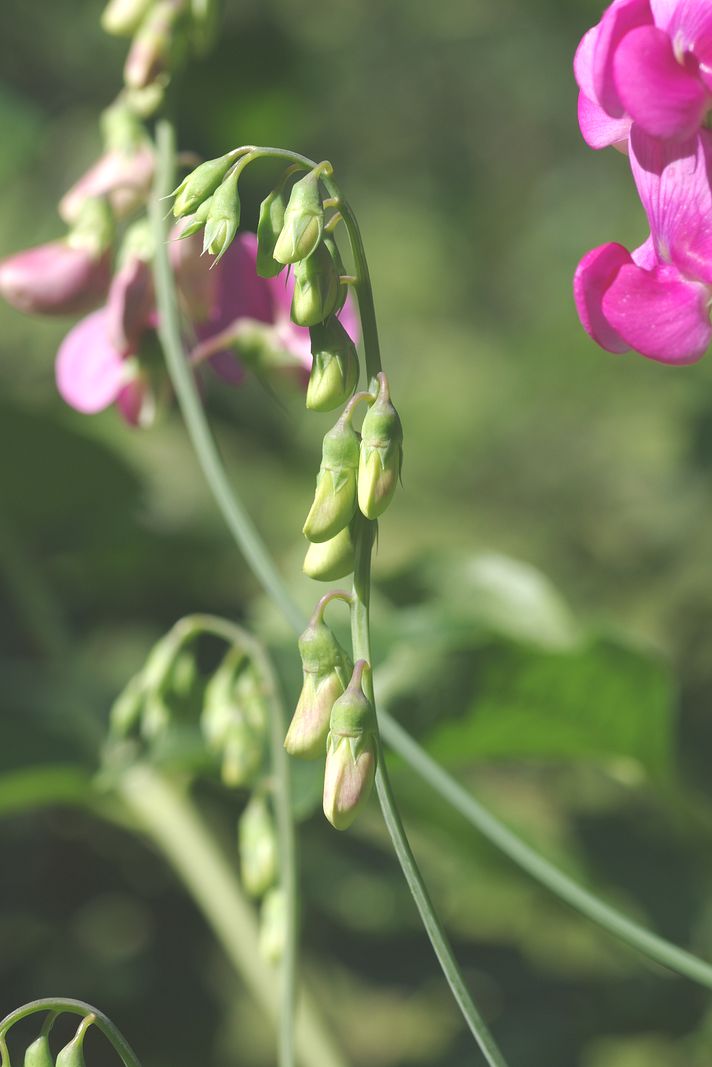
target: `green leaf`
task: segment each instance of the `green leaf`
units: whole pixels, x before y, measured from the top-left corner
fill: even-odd
[[[428,748],[432,755],[451,766],[477,759],[534,757],[544,759],[570,758],[600,760],[623,757],[655,777],[669,774],[675,696],[671,672],[661,659],[603,636],[572,652],[542,651],[507,643],[492,644],[476,656],[476,678],[466,714],[443,724],[430,734]]]

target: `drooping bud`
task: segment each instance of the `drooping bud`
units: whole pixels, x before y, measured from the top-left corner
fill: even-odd
[[[55,1067],[85,1067],[85,1063],[83,1051],[83,1044],[85,1035],[88,1028],[93,1022],[95,1017],[92,1014],[83,1019],[79,1026],[75,1035],[70,1042],[61,1049],[57,1055],[55,1062]]]
[[[86,248],[73,247],[64,240],[52,242],[20,252],[0,262],[0,293],[13,307],[27,314],[66,315],[80,314],[96,307],[105,296],[110,279],[110,259],[107,253],[97,256]]]
[[[230,787],[247,786],[253,781],[262,764],[267,711],[254,669],[238,648],[234,648],[228,653],[206,688],[201,719],[201,728],[208,745],[222,760],[221,770],[223,782]]]
[[[185,224],[179,235],[179,239],[187,239],[200,231],[205,226],[212,202],[212,195],[202,202],[196,210],[194,214],[187,219]]]
[[[364,418],[361,431],[362,438],[358,478],[358,503],[361,511],[368,519],[375,519],[384,512],[393,498],[402,466],[402,448],[403,434],[400,419],[391,402],[387,378],[380,372],[378,396]]]
[[[106,33],[117,36],[125,36],[130,37],[135,33],[154,0],[109,0],[101,16],[101,26]]]
[[[303,533],[311,542],[323,542],[328,540],[349,524],[355,513],[359,462],[359,439],[350,422],[351,414],[347,409],[332,429],[324,436],[321,465],[317,478],[315,497],[303,528]]]
[[[324,222],[324,211],[319,188],[318,172],[314,170],[294,184],[284,215],[284,223],[274,248],[273,256],[280,264],[292,264],[306,259],[312,255],[321,241]]]
[[[279,888],[272,888],[264,898],[260,911],[259,928],[259,946],[262,957],[268,962],[275,966],[279,963],[283,956],[286,943],[287,917],[287,910],[284,892]]]
[[[336,311],[340,294],[340,281],[333,259],[324,245],[319,245],[312,255],[296,263],[294,267],[294,277],[295,283],[291,311],[291,317],[296,324],[311,327],[323,322]]]
[[[237,185],[241,173],[236,167],[213,193],[206,219],[203,246],[203,250],[216,257],[215,264],[220,260],[232,242],[238,230],[241,210]]]
[[[234,161],[234,153],[228,153],[220,157],[205,161],[184,178],[172,195],[174,195],[173,214],[177,219],[194,213],[219,187]]]
[[[336,829],[343,830],[350,826],[368,799],[374,780],[377,756],[376,737],[377,725],[373,705],[363,692],[362,681],[363,671],[369,667],[363,659],[355,664],[350,683],[344,694],[334,704],[331,715],[326,758],[323,801],[324,814]]]
[[[291,755],[306,758],[316,758],[324,754],[331,712],[335,700],[343,694],[353,669],[350,657],[340,644],[330,628],[323,620],[323,602],[315,610],[309,625],[299,638],[299,648],[303,670],[303,685],[297,706],[284,742],[285,748]]]
[[[342,578],[353,572],[354,566],[354,545],[350,526],[347,526],[332,538],[324,542],[311,543],[307,551],[303,565],[303,571],[309,577],[315,580],[328,582]]]
[[[54,1058],[51,1052],[48,1034],[42,1033],[28,1047],[25,1052],[24,1059],[24,1067],[54,1067]]]
[[[241,867],[242,880],[246,890],[252,897],[262,897],[276,881],[278,865],[278,853],[274,822],[266,800],[258,794],[254,794],[241,815],[238,826],[238,843]]]
[[[128,53],[124,67],[124,80],[129,89],[144,89],[167,71],[171,47],[171,39],[174,25],[180,13],[179,5],[172,0],[154,0],[137,30]]]
[[[257,249],[256,270],[258,275],[263,278],[275,277],[283,268],[283,264],[274,258],[275,248],[284,225],[286,207],[283,190],[281,185],[267,195],[261,203],[257,228],[257,236],[258,244]]]
[[[358,381],[359,365],[356,347],[346,330],[335,316],[330,316],[324,323],[313,326],[310,331],[313,362],[307,390],[306,405],[311,411],[329,411],[344,404],[355,390]]]

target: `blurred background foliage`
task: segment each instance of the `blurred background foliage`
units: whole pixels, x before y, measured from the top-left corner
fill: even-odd
[[[645,226],[623,156],[588,152],[578,136],[571,60],[578,38],[601,14],[595,0],[229,0],[216,49],[188,70],[173,94],[182,147],[212,156],[245,141],[283,145],[332,161],[362,223],[374,281],[386,362],[406,430],[405,487],[383,523],[376,566],[376,637],[391,708],[453,772],[530,841],[627,911],[712,959],[711,657],[712,399],[710,362],[679,370],[596,350],[577,325],[570,295],[570,276],[581,252],[608,239],[635,245]],[[294,646],[238,557],[208,496],[175,413],[149,433],[128,431],[113,412],[87,420],[64,407],[53,389],[53,357],[67,323],[31,321],[0,305],[0,632],[0,771],[67,763],[94,769],[111,701],[159,635],[183,613],[204,609],[251,620],[277,652],[290,701],[299,682]],[[115,1016],[148,1065],[272,1063],[270,1033],[174,877],[144,843],[71,807],[23,813],[23,796],[0,779],[0,1015],[25,999],[55,993],[85,997]],[[708,993],[638,959],[516,871],[396,761],[395,781],[416,850],[471,984],[514,1067],[710,1067],[712,1022]],[[302,825],[305,967],[354,1067],[472,1064],[475,1054],[437,969],[373,806],[350,834],[338,836],[317,813]],[[125,44],[100,33],[98,0],[4,1],[0,18],[0,250],[4,254],[60,234],[54,203],[99,151],[96,116],[117,92]],[[283,390],[281,407],[252,384],[235,393],[211,383],[206,397],[230,469],[305,608],[316,593],[299,575],[303,545],[300,533],[329,416],[305,416],[300,399]],[[203,801],[229,845],[243,798],[207,787]],[[248,225],[272,177],[268,167],[243,181]]]

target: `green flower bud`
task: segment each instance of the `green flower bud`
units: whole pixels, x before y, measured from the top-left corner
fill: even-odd
[[[48,1035],[46,1034],[40,1034],[28,1047],[25,1053],[24,1060],[24,1067],[54,1067],[54,1058],[51,1052]]]
[[[336,536],[325,542],[313,543],[308,548],[303,565],[303,572],[312,579],[327,582],[337,580],[353,572],[354,564],[354,546],[350,527],[345,527]]]
[[[283,269],[283,265],[274,258],[275,247],[284,224],[286,205],[281,185],[269,194],[261,203],[257,228],[258,247],[257,251],[256,272],[261,278],[270,278],[276,276]]]
[[[304,533],[311,542],[321,542],[329,540],[350,523],[356,508],[357,479],[359,463],[359,437],[350,425],[350,413],[344,413],[335,426],[324,436],[321,466],[318,474],[315,497],[303,528]]]
[[[359,365],[356,347],[345,329],[335,316],[331,316],[323,323],[313,326],[310,331],[313,362],[307,390],[306,405],[311,411],[330,411],[344,404],[355,390],[359,375]]]
[[[294,184],[284,215],[284,223],[274,248],[273,255],[280,264],[290,264],[305,260],[313,254],[322,239],[324,220],[324,211],[319,188],[319,180],[316,172],[312,171],[303,178]]]
[[[253,782],[261,767],[264,755],[264,742],[266,723],[266,711],[263,697],[252,666],[239,649],[231,649],[206,687],[200,723],[208,747],[222,759],[221,770],[223,782],[230,787],[247,786]]]
[[[203,249],[216,257],[216,264],[220,260],[232,242],[238,230],[241,210],[237,186],[240,172],[236,168],[222,183],[213,194],[206,219]]]
[[[324,814],[335,828],[341,830],[348,828],[366,803],[374,781],[377,757],[375,710],[362,690],[362,676],[367,664],[362,659],[355,664],[351,680],[345,692],[334,704],[331,715],[325,769],[323,803]]]
[[[55,1067],[85,1067],[85,1063],[83,1051],[83,1044],[85,1035],[88,1028],[94,1020],[94,1016],[91,1015],[84,1018],[80,1024],[73,1039],[58,1052],[55,1062]]]
[[[143,20],[154,0],[109,0],[101,16],[101,26],[106,33],[117,36],[132,37]]]
[[[77,218],[67,236],[67,243],[70,247],[85,249],[97,257],[112,245],[115,235],[115,224],[112,210],[107,199],[103,197],[92,197],[86,199],[79,210]]]
[[[181,240],[190,237],[204,228],[212,203],[212,195],[202,202],[179,234],[177,239]]]
[[[332,257],[324,246],[320,245],[308,259],[301,260],[294,265],[295,284],[290,315],[296,324],[303,326],[314,326],[330,317],[337,308],[340,292],[340,281]]]
[[[299,638],[299,649],[302,660],[303,674],[303,685],[295,712],[284,742],[285,748],[291,755],[309,759],[319,757],[324,753],[331,712],[335,700],[343,694],[353,669],[350,657],[340,644],[330,628],[322,619],[323,608],[320,603],[308,627]]]
[[[233,153],[228,153],[221,157],[205,161],[187,175],[172,194],[175,198],[173,206],[173,214],[177,219],[193,213],[217,190],[234,161]]]
[[[138,725],[142,715],[145,693],[142,675],[136,675],[130,679],[113,704],[110,713],[110,729],[113,737],[127,737]]]
[[[278,865],[278,851],[274,824],[266,800],[261,796],[253,795],[240,818],[238,826],[238,844],[241,867],[242,880],[246,890],[252,897],[262,897],[276,880]]]
[[[260,954],[270,963],[276,966],[283,957],[286,940],[287,916],[286,902],[283,890],[274,887],[264,898],[260,912],[259,939]]]
[[[382,372],[378,376],[380,385],[378,396],[364,418],[361,431],[361,447],[358,477],[358,503],[361,511],[368,519],[375,519],[384,512],[392,500],[402,468],[402,448],[403,434],[400,419],[391,401],[386,376]]]

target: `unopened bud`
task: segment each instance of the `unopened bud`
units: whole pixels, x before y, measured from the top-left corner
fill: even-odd
[[[257,228],[257,249],[256,270],[258,275],[263,278],[270,278],[276,276],[283,268],[283,264],[274,258],[274,253],[279,236],[283,229],[286,209],[283,191],[281,186],[271,192],[261,203]]]
[[[315,580],[328,582],[333,581],[351,574],[354,568],[354,545],[350,527],[346,526],[334,537],[327,541],[318,543],[311,543],[307,551],[303,565],[303,571],[309,577]]]
[[[233,153],[227,153],[221,157],[205,161],[184,178],[173,194],[175,198],[173,206],[173,214],[177,219],[193,213],[214,193],[223,180],[234,160]]]
[[[284,892],[279,888],[274,888],[268,892],[264,899],[260,910],[259,941],[260,953],[265,960],[275,966],[279,963],[283,956],[286,943],[287,921],[287,910]]]
[[[139,256],[134,256],[126,262],[114,276],[110,286],[107,304],[107,316],[106,321],[109,340],[122,357],[137,351],[142,336],[152,319],[155,308],[153,282],[150,264]]]
[[[350,413],[344,413],[335,426],[324,436],[321,466],[318,474],[315,497],[303,528],[303,533],[311,542],[321,542],[329,540],[350,523],[356,508],[357,480],[359,464],[359,438],[350,423]]]
[[[83,1051],[83,1044],[86,1031],[96,1017],[90,1014],[82,1020],[73,1039],[59,1051],[56,1058],[55,1067],[85,1067],[85,1063]]]
[[[358,503],[361,511],[368,519],[375,519],[384,512],[393,498],[402,467],[402,448],[403,434],[400,419],[390,400],[389,387],[385,376],[382,372],[379,376],[379,394],[364,418],[361,431],[361,449],[358,478]]]
[[[335,316],[330,316],[324,323],[313,326],[310,331],[313,361],[307,390],[306,405],[311,411],[330,411],[344,404],[355,390],[358,381],[359,365],[356,347],[346,330]]]
[[[46,1034],[40,1034],[28,1047],[25,1052],[24,1061],[24,1067],[54,1067],[54,1058],[51,1052],[48,1035]]]
[[[337,308],[340,295],[340,279],[331,255],[324,245],[319,245],[312,255],[296,263],[294,267],[294,279],[295,283],[291,311],[291,317],[296,324],[303,326],[314,326],[330,317]]]
[[[292,755],[304,758],[316,758],[324,753],[331,712],[335,700],[343,694],[353,669],[350,657],[340,644],[330,628],[323,620],[321,605],[316,611],[309,625],[299,638],[299,647],[303,670],[303,685],[295,712],[284,742],[286,750]]]
[[[274,823],[266,800],[262,796],[253,795],[240,818],[238,826],[238,843],[241,867],[242,880],[246,890],[251,896],[262,897],[274,883],[277,877],[278,859],[277,843]]]
[[[221,770],[224,783],[231,787],[247,786],[253,781],[261,766],[264,752],[265,713],[264,702],[251,665],[237,649],[232,649],[227,655],[206,688],[200,726],[209,747],[222,759]]]
[[[52,242],[20,252],[0,262],[0,295],[16,309],[29,314],[64,315],[80,314],[96,307],[105,296],[110,279],[110,259],[108,253],[97,254],[89,249],[71,245],[66,240]]]
[[[324,211],[319,188],[319,179],[316,171],[312,171],[303,178],[294,184],[284,215],[284,223],[276,243],[273,254],[275,259],[282,264],[296,263],[311,256],[321,241],[324,222]]]
[[[344,694],[334,704],[331,715],[325,770],[323,802],[324,813],[335,829],[344,830],[350,826],[368,799],[374,780],[377,758],[375,710],[362,689],[362,675],[368,664],[361,660],[355,664],[350,683]]]
[[[125,36],[130,37],[135,33],[154,0],[109,0],[101,16],[101,26],[106,33],[117,36]]]
[[[209,209],[206,218],[203,246],[203,250],[216,257],[216,264],[220,260],[232,242],[238,230],[241,210],[237,186],[240,172],[237,168],[229,174],[212,195]]]
[[[108,200],[104,197],[95,197],[87,199],[81,206],[76,219],[66,238],[68,244],[73,248],[84,249],[98,256],[109,248],[114,240],[116,229],[113,213]]]
[[[166,72],[171,48],[171,37],[175,22],[180,12],[178,5],[171,0],[159,0],[150,6],[135,35],[128,53],[124,67],[124,80],[129,89],[142,89],[149,85]]]
[[[184,227],[178,235],[180,239],[187,239],[200,231],[205,226],[212,202],[212,197],[209,197],[201,203],[193,215],[188,218]]]
[[[145,142],[108,149],[78,180],[65,194],[60,201],[58,208],[60,216],[70,225],[76,222],[84,205],[90,198],[107,197],[116,218],[123,218],[135,212],[147,199],[153,177],[155,161],[153,150]],[[130,136],[130,130],[126,130],[126,137]]]

